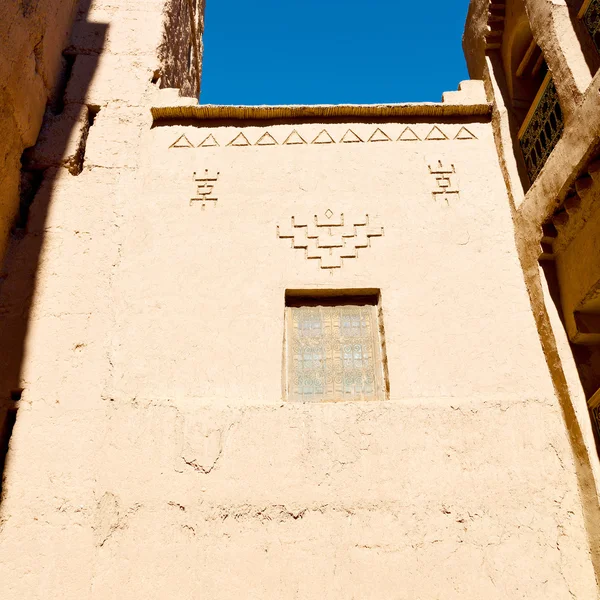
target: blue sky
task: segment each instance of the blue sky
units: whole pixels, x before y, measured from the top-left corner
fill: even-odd
[[[469,0],[434,0],[416,2],[412,0],[257,0],[207,0],[204,42],[205,48],[201,103],[206,104],[319,104],[439,101],[443,91],[454,90],[460,80],[468,78],[460,44]]]

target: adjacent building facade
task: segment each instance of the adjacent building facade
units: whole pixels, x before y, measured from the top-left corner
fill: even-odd
[[[78,9],[66,49],[71,65],[58,110],[49,109],[36,145],[21,160],[21,217],[8,245],[0,283],[0,377],[5,457],[0,513],[0,579],[4,598],[185,598],[596,599],[600,569],[600,466],[596,450],[600,329],[597,142],[600,138],[599,2],[563,6],[538,0],[501,4],[472,0],[464,47],[472,77],[438,103],[365,106],[224,107],[198,105],[203,3],[96,1]]]

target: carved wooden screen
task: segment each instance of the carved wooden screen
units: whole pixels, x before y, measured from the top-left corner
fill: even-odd
[[[320,304],[288,306],[286,310],[287,330],[287,396],[290,401],[303,402],[316,402],[384,399],[382,356],[377,307],[374,303],[343,301],[339,304],[327,303]]]

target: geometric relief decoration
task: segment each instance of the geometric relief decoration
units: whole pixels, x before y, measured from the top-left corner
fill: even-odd
[[[220,174],[219,172],[212,173],[207,169],[203,173],[193,172],[193,179],[195,187],[195,196],[190,199],[190,207],[195,203],[199,203],[202,209],[204,210],[208,202],[215,206],[219,198],[212,196],[213,191]]]
[[[256,143],[255,145],[259,146],[266,145],[278,145],[278,143],[277,142],[269,132],[265,132],[259,139]]]
[[[362,143],[365,141],[359,137],[355,132],[350,129],[347,130],[347,131],[342,138],[341,137],[340,143]]]
[[[195,147],[190,141],[185,134],[179,137],[170,147],[171,148],[193,148]]]
[[[319,260],[320,268],[325,269],[338,269],[342,267],[344,259],[354,259],[358,257],[359,250],[369,248],[371,243],[371,238],[384,236],[384,227],[374,227],[369,224],[369,215],[346,223],[343,213],[336,217],[329,208],[322,217],[315,215],[313,219],[301,221],[291,216],[291,226],[277,226],[277,236],[282,239],[290,239],[292,248],[304,251],[306,259],[313,260]]]
[[[335,144],[334,140],[331,136],[326,130],[322,130],[315,138],[312,142],[312,144]]]
[[[348,129],[342,136],[333,134],[326,129],[321,130],[316,136],[312,133],[307,136],[300,131],[294,129],[276,137],[273,131],[266,130],[252,135],[247,131],[238,131],[233,134],[219,134],[220,140],[216,137],[217,131],[207,135],[197,144],[193,143],[188,135],[184,134],[177,137],[170,147],[180,149],[227,147],[251,147],[309,145],[356,144],[390,142],[402,143],[411,142],[431,143],[451,140],[466,141],[479,139],[466,126],[426,125],[401,125],[395,129],[384,125],[359,134],[352,129]]]
[[[229,144],[226,145],[231,146],[250,146],[251,144],[246,137],[241,131]]]
[[[455,200],[459,199],[459,192],[457,180],[455,176],[456,172],[454,164],[445,165],[441,160],[437,160],[428,165],[429,172],[435,179],[436,184],[432,193],[434,200],[445,200],[449,206],[451,199]]]
[[[301,135],[294,129],[291,134],[287,137],[283,143],[285,145],[303,145],[307,143]]]
[[[414,131],[414,130],[409,127],[406,127],[400,135],[398,139],[398,141],[421,141],[421,140],[418,136]]]
[[[434,126],[424,139],[428,140],[433,141],[447,140],[448,138],[444,132],[437,126]]]
[[[218,147],[219,143],[215,139],[213,134],[210,134],[200,143],[198,147]]]
[[[368,142],[390,142],[392,141],[390,137],[384,131],[379,128],[369,137]]]
[[[477,139],[475,135],[469,130],[465,127],[463,126],[459,131],[454,138],[456,140],[468,140]]]

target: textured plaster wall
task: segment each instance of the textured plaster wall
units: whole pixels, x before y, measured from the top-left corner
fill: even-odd
[[[76,178],[61,167],[40,191],[30,215],[30,235],[11,250],[14,265],[25,259],[32,235],[44,238],[22,377],[24,391],[13,436],[0,517],[0,572],[4,598],[190,598],[199,594],[217,598],[468,598],[597,598],[572,453],[539,342],[514,244],[511,218],[489,123],[295,123],[152,128],[149,107],[158,91],[149,83],[139,104],[106,106],[89,132],[83,172]],[[389,402],[298,405],[282,400],[284,292],[288,289],[381,288],[391,391]],[[339,269],[327,270],[277,234],[277,228],[328,210],[384,228],[384,233]],[[18,321],[19,279],[9,277],[0,306],[7,322]],[[220,173],[208,205],[202,210],[192,173]],[[432,193],[440,190],[433,169],[440,162],[454,168],[448,202]],[[421,141],[395,141],[408,127]],[[284,145],[293,130],[308,144]],[[340,143],[349,128],[361,141]],[[219,146],[197,147],[211,135]],[[52,203],[44,220],[41,209],[51,195]]]
[[[198,65],[201,59],[201,34],[203,26],[202,6],[195,8],[192,0],[132,0],[125,3],[112,0],[94,0],[89,10],[84,14],[80,12],[74,27],[70,48],[77,56],[73,71],[73,76],[66,94],[66,102],[82,102],[101,107],[115,102],[126,105],[139,104],[151,81],[157,86],[174,87],[176,83],[183,88],[182,95],[197,97],[199,89],[199,78]],[[98,26],[89,24],[105,24],[106,34],[98,35]],[[191,46],[191,69],[187,71],[187,58]],[[94,75],[87,81],[90,71]]]
[[[592,211],[584,211],[591,180],[598,177],[592,168],[600,137],[600,112],[598,52],[589,52],[590,37],[576,17],[577,3],[530,0],[524,3],[534,37],[541,47],[555,82],[565,117],[565,128],[560,140],[533,185],[529,186],[523,172],[520,151],[508,103],[507,73],[500,57],[510,49],[486,45],[492,36],[486,28],[504,29],[504,45],[512,39],[511,3],[507,3],[508,19],[499,23],[497,17],[504,7],[484,0],[472,0],[464,38],[464,47],[471,76],[484,78],[488,97],[494,103],[493,122],[497,149],[512,209],[518,253],[545,355],[577,458],[576,465],[583,496],[583,502],[597,578],[600,571],[600,527],[599,514],[600,464],[586,400],[597,390],[597,352],[591,347],[570,345],[565,326],[572,337],[574,333],[573,312],[587,293],[597,270],[594,235],[598,228]],[[552,276],[548,282],[540,266],[540,257],[547,261],[547,273],[557,266],[559,290]],[[560,232],[547,235],[547,223],[554,223]],[[581,239],[573,239],[573,226],[580,229]],[[565,220],[570,233],[566,242],[563,228]]]
[[[561,293],[562,305],[565,315],[565,325],[570,337],[575,338],[577,328],[574,322],[574,312],[583,308],[585,304],[594,304],[597,311],[598,284],[600,280],[599,247],[600,211],[596,210],[589,217],[581,231],[564,250],[558,253],[556,263],[561,285]],[[582,257],[590,257],[586,260],[582,260]],[[596,196],[600,190],[595,190]]]
[[[517,253],[509,204],[490,125],[486,121],[317,123],[153,125],[149,108],[180,92],[157,89],[163,31],[162,1],[103,2],[94,2],[85,20],[80,12],[70,45],[76,57],[64,102],[75,120],[81,108],[81,173],[73,176],[70,161],[50,156],[58,126],[50,122],[31,158],[45,176],[30,211],[27,234],[10,245],[0,297],[0,391],[23,388],[10,448],[0,509],[0,578],[3,598],[248,598],[586,599],[597,598],[576,462],[539,339]],[[390,383],[389,402],[300,405],[282,399],[284,293],[288,289],[381,289]],[[276,231],[329,211],[352,222],[368,218],[385,232],[336,269],[325,269]],[[203,211],[194,175],[206,171],[219,175]],[[87,25],[102,24],[102,43]],[[98,112],[88,132],[90,107]]]
[[[48,101],[51,105],[45,119],[41,142],[48,141],[45,146],[39,144],[34,156],[25,156],[26,167],[37,170],[66,163],[76,173],[80,168],[82,148],[87,132],[87,106],[101,106],[112,101],[131,101],[142,93],[148,80],[162,87],[180,87],[182,95],[197,97],[199,93],[204,4],[199,0],[132,0],[125,2],[106,0],[5,0],[0,7],[0,156],[0,262],[4,254],[8,235],[18,210],[22,152],[36,143]],[[70,83],[66,95],[64,88],[70,76]],[[98,87],[106,92],[98,94]],[[68,108],[64,115],[63,104]]]
[[[0,209],[0,262],[3,256],[8,235],[18,208],[19,201],[20,159],[24,149],[34,144],[40,129],[47,101],[53,97],[61,71],[61,53],[67,43],[76,2],[72,0],[3,0],[0,6]]]
[[[202,45],[202,35],[204,28],[204,14],[205,0],[168,0],[165,11],[166,15],[163,37],[159,50],[159,55],[162,65],[160,76],[160,87],[165,88],[179,88],[183,96],[198,97],[200,92]]]

